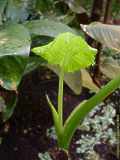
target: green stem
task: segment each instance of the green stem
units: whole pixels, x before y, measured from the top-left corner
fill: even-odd
[[[61,69],[59,77],[59,85],[58,98],[58,112],[60,123],[60,127],[63,128],[63,91],[64,77],[64,71]]]

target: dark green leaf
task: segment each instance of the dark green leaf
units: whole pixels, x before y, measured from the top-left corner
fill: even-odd
[[[5,57],[0,57],[0,85],[5,88],[9,90],[17,90],[17,88],[20,82],[24,72],[27,62],[27,61],[26,57],[10,56],[3,56]]]
[[[29,29],[31,34],[38,35],[40,35],[52,37],[56,37],[58,34],[66,32],[76,33],[76,31],[75,31],[66,25],[62,23],[53,21],[51,20],[45,19],[43,20],[33,20],[25,23],[25,26]]]
[[[26,28],[22,25],[18,24],[10,24],[6,25],[0,28],[0,57],[7,55],[29,55],[30,49],[30,37],[29,33]]]

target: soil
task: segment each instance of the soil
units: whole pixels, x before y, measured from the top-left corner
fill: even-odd
[[[46,136],[46,130],[52,126],[53,124],[51,113],[48,106],[45,96],[47,93],[56,107],[57,105],[56,101],[57,97],[57,92],[58,80],[55,76],[51,79],[48,77],[44,77],[42,71],[37,70],[24,77],[19,88],[18,101],[13,115],[10,120],[5,123],[1,125],[0,132],[0,137],[2,137],[2,143],[0,146],[0,160],[39,160],[38,155],[39,152],[45,152],[57,146],[56,141],[51,139]],[[81,101],[91,96],[85,88],[80,96],[76,96],[65,84],[64,105],[64,118],[65,120],[75,106]],[[109,152],[109,147],[105,144],[100,146],[96,146],[95,151],[102,155],[101,150],[104,148],[104,155],[106,155],[106,160],[117,160],[116,156],[112,153],[111,149]],[[80,158],[75,152],[76,146],[75,141],[80,138],[80,131],[76,131],[71,144],[70,149],[71,160],[80,160]],[[104,147],[108,147],[107,149]],[[109,157],[113,157],[112,159]]]

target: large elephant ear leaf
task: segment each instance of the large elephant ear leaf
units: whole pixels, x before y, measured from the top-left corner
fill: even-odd
[[[40,20],[35,20],[29,21],[24,23],[25,27],[27,27],[32,35],[48,36],[49,37],[56,37],[58,34],[66,32],[70,32],[76,34],[78,33],[73,29],[68,26],[67,25],[60,22],[56,22],[52,20],[46,19],[42,19]]]
[[[28,31],[23,25],[17,24],[15,24],[11,23],[13,24],[8,24],[4,26],[3,25],[0,29],[0,57],[7,55],[29,55],[30,49],[30,36]]]
[[[4,88],[8,90],[14,90],[16,91],[19,84],[23,75],[27,62],[28,59],[26,57],[14,56],[3,56],[5,57],[0,57],[0,85]]]
[[[59,65],[65,72],[73,72],[89,66],[94,63],[96,51],[96,49],[91,48],[84,40],[82,37],[74,35],[74,34],[67,32],[59,35],[51,42],[48,44],[44,46],[35,48],[34,47],[33,52],[47,60],[49,64]]]
[[[115,50],[120,51],[120,26],[113,25],[109,25],[95,22],[89,25],[81,25],[81,26],[86,33],[92,37],[92,38],[106,46]]]
[[[6,25],[1,27],[0,34],[0,85],[5,88],[11,90],[16,90],[18,86],[24,72],[25,67],[27,63],[26,56],[28,56],[30,51],[30,37],[29,33],[26,28],[22,25],[18,24],[8,24]]]

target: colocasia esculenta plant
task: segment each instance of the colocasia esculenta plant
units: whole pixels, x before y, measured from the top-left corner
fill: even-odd
[[[82,121],[89,112],[98,104],[102,101],[112,92],[119,87],[120,83],[120,76],[115,79],[111,81],[106,85],[95,95],[88,100],[83,101],[82,103],[75,107],[75,108],[64,123],[63,122],[63,91],[64,75],[68,72],[74,72],[83,68],[89,67],[90,65],[94,64],[95,58],[95,57],[97,50],[93,48],[92,48],[86,43],[82,37],[66,32],[68,33],[63,33],[57,36],[53,41],[46,45],[39,47],[33,49],[32,51],[39,56],[43,57],[44,59],[48,61],[49,64],[56,65],[58,66],[60,71],[59,78],[58,100],[58,106],[57,111],[55,108],[48,96],[47,95],[47,100],[51,109],[52,113],[58,141],[58,145],[61,149],[68,150],[71,139],[77,127]]]

